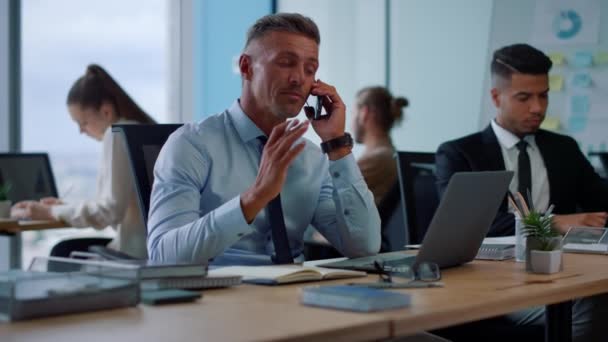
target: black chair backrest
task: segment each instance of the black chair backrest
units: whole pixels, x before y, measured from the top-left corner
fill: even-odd
[[[125,124],[123,125],[112,125],[112,132],[116,134],[121,134],[125,145],[125,149],[128,155],[132,172],[136,187],[141,215],[143,216],[143,221],[147,226],[147,221],[152,187],[154,178],[153,175],[154,165],[162,147],[170,135],[183,124],[156,124],[152,125],[148,124]]]
[[[435,165],[435,153],[411,152],[405,152],[397,151],[398,167],[398,173],[401,193],[402,209],[406,218],[408,230],[409,244],[417,244],[421,243],[440,201],[436,186]]]
[[[399,215],[401,200],[401,193],[399,181],[396,181],[377,206],[381,221],[381,248],[380,252],[388,252],[398,250],[402,250],[405,243],[405,232],[403,228],[406,225],[402,215]]]

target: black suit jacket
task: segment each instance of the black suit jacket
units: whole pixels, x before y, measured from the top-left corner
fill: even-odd
[[[539,130],[534,137],[547,170],[550,192],[550,203],[555,205],[554,214],[569,214],[579,212],[608,211],[608,189],[603,181],[596,172],[580,150],[575,140],[570,137],[543,130]],[[487,171],[504,170],[505,166],[500,146],[492,128],[489,124],[485,130],[465,137],[443,143],[438,149],[436,156],[436,166],[437,182],[439,193],[443,194],[451,177],[455,172],[474,171]],[[514,216],[508,212],[507,201],[505,197],[493,224],[487,236],[505,236],[514,234]]]

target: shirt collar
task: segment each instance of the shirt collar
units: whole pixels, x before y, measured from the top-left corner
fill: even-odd
[[[511,132],[502,127],[497,123],[494,118],[491,122],[491,126],[496,136],[498,141],[504,148],[508,150],[513,148],[521,139],[515,135]],[[535,148],[535,140],[534,135],[530,134],[525,136],[524,139],[528,142],[530,147]]]
[[[240,104],[239,99],[236,99],[228,110],[230,116],[237,132],[243,143],[247,143],[252,140],[256,139],[260,136],[265,136],[264,132],[245,114]]]

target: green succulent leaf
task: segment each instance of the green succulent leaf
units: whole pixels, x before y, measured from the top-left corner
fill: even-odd
[[[522,218],[522,222],[524,226],[522,230],[523,234],[525,237],[537,239],[541,244],[541,250],[549,251],[556,248],[553,238],[561,236],[559,233],[554,227],[552,223],[552,216],[547,216],[535,211],[531,211],[529,214]]]
[[[8,200],[8,195],[11,189],[11,184],[1,184],[0,187],[0,201]]]

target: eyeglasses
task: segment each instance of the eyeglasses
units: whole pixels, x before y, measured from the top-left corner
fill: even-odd
[[[412,265],[411,267],[407,266],[398,266],[398,267],[387,265],[384,262],[374,261],[374,267],[379,274],[379,282],[392,284],[395,283],[410,283],[418,281],[423,282],[436,282],[442,279],[439,266],[437,264],[430,262],[423,262]]]

